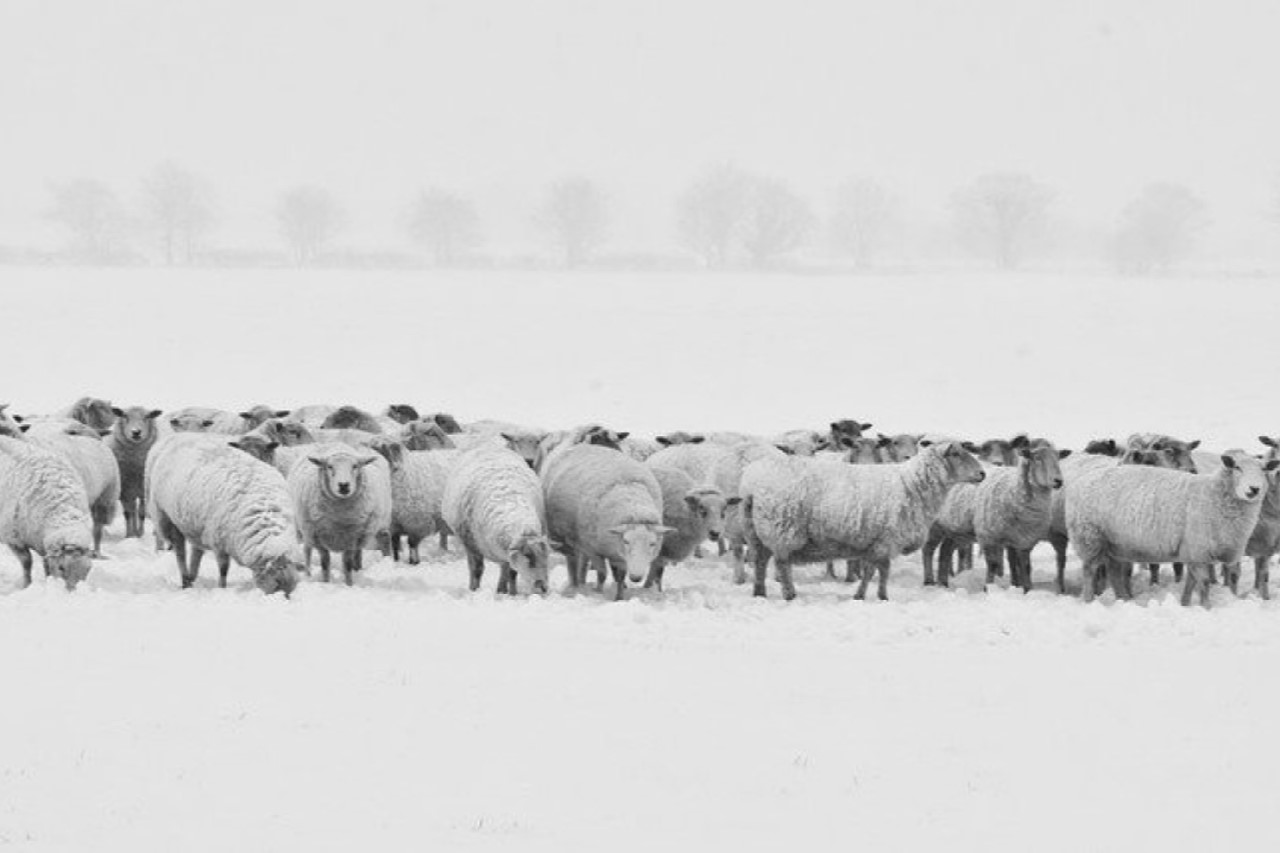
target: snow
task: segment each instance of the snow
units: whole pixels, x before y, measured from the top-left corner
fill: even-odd
[[[459,553],[436,554],[420,568],[373,562],[352,588],[304,581],[292,600],[260,595],[239,566],[224,592],[209,560],[197,589],[180,591],[173,557],[122,535],[117,521],[91,576],[74,594],[41,579],[24,591],[15,559],[0,556],[0,844],[28,850],[452,850],[705,849],[723,850],[1276,849],[1280,825],[1271,815],[1280,748],[1269,728],[1277,690],[1268,674],[1280,651],[1280,605],[1213,589],[1214,609],[1182,608],[1171,580],[1152,592],[1141,574],[1135,603],[1081,602],[1052,593],[1052,552],[1036,552],[1036,589],[1027,596],[962,575],[955,590],[923,589],[915,557],[895,565],[888,603],[861,603],[817,566],[797,570],[798,599],[754,599],[714,557],[667,571],[667,591],[613,603],[609,591],[566,595],[558,566],[549,597],[497,598],[494,566],[473,595]],[[1004,434],[1026,429],[1077,444],[1086,437],[1158,427],[1223,446],[1275,431],[1274,395],[1264,380],[1278,344],[1255,319],[1277,315],[1280,288],[1240,280],[1133,282],[1039,276],[816,279],[788,276],[685,276],[22,271],[0,270],[9,321],[0,343],[7,399],[20,411],[48,411],[86,392],[151,405],[401,401],[555,426],[594,418],[642,433],[681,426],[771,430],[854,415],[888,429]]]

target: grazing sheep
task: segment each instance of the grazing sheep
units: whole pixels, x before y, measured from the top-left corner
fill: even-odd
[[[402,425],[419,419],[419,414],[414,406],[407,404],[390,404],[384,412],[384,416]]]
[[[568,562],[570,585],[576,589],[584,581],[587,564],[609,564],[616,582],[616,600],[624,598],[627,579],[636,584],[643,582],[653,562],[660,554],[663,534],[669,531],[662,523],[662,493],[651,469],[619,452],[591,444],[579,444],[567,448],[550,460],[542,473],[549,533]]]
[[[369,433],[378,434],[383,433],[383,427],[374,415],[351,405],[343,405],[327,416],[320,425],[321,429],[340,430],[357,430]]]
[[[479,590],[486,558],[501,566],[498,593],[517,594],[519,577],[536,593],[547,593],[550,547],[546,532],[546,516],[541,482],[524,459],[517,454],[500,446],[483,446],[459,455],[448,478],[443,497],[443,519],[465,547],[470,571],[470,590]]]
[[[1215,474],[1193,475],[1179,471],[1132,465],[1095,470],[1067,482],[1066,518],[1070,539],[1083,564],[1082,600],[1091,601],[1094,595],[1093,575],[1105,567],[1119,596],[1128,594],[1119,574],[1125,563],[1182,562],[1189,566],[1181,602],[1189,606],[1196,591],[1203,605],[1208,606],[1208,569],[1214,562],[1238,563],[1260,516],[1263,497],[1269,486],[1266,472],[1280,469],[1280,460],[1262,462],[1240,450],[1231,450],[1222,456],[1222,469]]]
[[[407,540],[409,565],[418,565],[420,561],[419,545],[423,539],[434,534],[440,535],[443,550],[447,542],[445,535],[449,528],[443,516],[444,492],[452,469],[460,457],[460,452],[451,450],[419,451],[408,450],[403,443],[387,437],[382,437],[369,446],[384,456],[389,465],[392,502],[392,515],[390,529],[390,544],[393,560],[400,561],[402,539]]]
[[[90,510],[82,481],[72,465],[60,455],[20,439],[0,436],[0,541],[9,546],[23,567],[24,585],[31,585],[32,550],[42,557],[46,576],[59,576],[70,590],[86,577],[92,566],[91,555],[93,548]]]
[[[1269,600],[1269,562],[1271,557],[1280,551],[1280,471],[1268,471],[1269,486],[1263,501],[1258,521],[1245,547],[1244,555],[1254,559],[1255,569],[1255,590],[1263,600]],[[1267,436],[1259,436],[1259,441],[1270,449],[1264,458],[1265,463],[1280,459],[1280,439]],[[1224,580],[1230,587],[1233,593],[1237,593],[1240,574],[1239,562],[1224,566]],[[1197,466],[1203,469],[1207,467],[1197,459]]]
[[[879,598],[887,600],[887,577],[892,559],[921,547],[948,493],[959,483],[980,482],[985,476],[979,461],[961,444],[949,442],[928,446],[911,461],[899,465],[853,466],[832,462],[794,458],[761,460],[748,466],[741,477],[742,512],[755,563],[755,596],[765,596],[766,566],[771,555],[776,561],[785,599],[795,598],[791,564],[850,558],[870,561],[879,571]],[[856,598],[864,599],[871,572],[863,576]]]
[[[400,434],[400,439],[408,450],[454,449],[456,445],[453,437],[447,433],[435,421],[417,420],[403,425]]]
[[[53,417],[66,418],[78,421],[97,431],[100,436],[110,430],[114,424],[116,418],[110,401],[102,399],[89,397],[82,397],[70,406],[55,413]]]
[[[252,572],[256,586],[267,594],[279,591],[287,596],[295,589],[301,562],[290,498],[285,481],[276,471],[232,447],[225,436],[176,433],[157,442],[146,462],[147,511],[158,531],[172,544],[183,588],[190,588],[197,580],[204,551],[213,551],[219,570],[219,585],[224,588],[232,559]],[[186,546],[192,546],[189,560]]]
[[[726,508],[735,506],[741,502],[739,497],[726,498],[716,487],[695,483],[684,471],[671,467],[659,465],[649,467],[660,486],[662,498],[662,524],[671,529],[663,537],[661,549],[646,578],[645,588],[655,587],[661,592],[665,566],[683,561],[692,555],[699,544],[709,538],[719,542],[724,530]]]
[[[352,585],[354,572],[362,568],[362,548],[377,543],[380,535],[390,530],[392,519],[392,499],[389,469],[383,457],[378,454],[340,444],[320,444],[310,448],[310,454],[293,466],[287,480],[300,536],[304,546],[304,563],[309,566],[311,550],[319,550],[322,580],[330,581],[330,551],[341,552],[345,584]]]
[[[25,433],[29,442],[55,453],[68,461],[82,480],[93,523],[93,559],[102,559],[101,544],[104,528],[114,520],[117,504],[121,495],[121,477],[119,464],[111,448],[97,434],[89,436],[66,432],[58,426],[46,423],[33,425]]]
[[[126,408],[112,408],[116,421],[105,442],[115,456],[119,470],[121,506],[125,521],[125,538],[142,537],[145,514],[144,475],[147,456],[159,437],[157,422],[162,413],[159,409],[134,406]]]

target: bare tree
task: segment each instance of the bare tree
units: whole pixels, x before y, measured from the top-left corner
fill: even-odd
[[[858,268],[869,268],[882,247],[896,215],[896,201],[888,190],[874,180],[866,179],[848,179],[837,187],[830,226],[832,239],[837,249],[851,257]]]
[[[977,251],[992,256],[1000,269],[1015,269],[1045,231],[1048,209],[1053,197],[1052,191],[1023,173],[990,173],[981,176],[971,185],[956,192],[952,197],[951,205],[961,236]]]
[[[550,188],[546,198],[535,219],[563,256],[565,265],[571,268],[580,266],[605,239],[608,215],[607,200],[602,190],[590,179],[574,177],[557,180]]]
[[[473,204],[465,198],[433,187],[421,193],[414,203],[409,215],[408,230],[413,242],[431,252],[437,266],[446,266],[454,263],[480,242],[480,219]]]
[[[214,223],[214,212],[210,194],[204,182],[188,171],[169,161],[158,166],[143,182],[143,195],[150,225],[156,230],[166,263],[171,266],[180,258],[187,264],[191,263],[202,239]]]
[[[814,225],[814,217],[806,201],[784,184],[774,179],[757,177],[752,179],[748,209],[742,232],[742,244],[755,267],[765,267],[777,257],[795,250],[802,244]]]
[[[102,182],[91,179],[78,179],[52,186],[53,204],[48,217],[63,226],[67,230],[70,250],[81,258],[98,261],[109,259],[123,248],[123,241],[128,225],[128,216],[115,191]]]
[[[1197,236],[1208,224],[1207,205],[1185,186],[1173,183],[1155,183],[1147,185],[1122,211],[1115,242],[1115,259],[1120,271],[1145,274],[1156,270],[1165,271],[1190,254]]]
[[[739,239],[750,209],[752,177],[748,173],[731,166],[720,166],[709,169],[684,190],[677,202],[677,231],[680,242],[701,257],[707,267],[722,267],[728,264],[734,245]]]
[[[302,186],[286,191],[281,197],[277,206],[276,215],[281,234],[292,251],[297,266],[307,266],[313,263],[338,232],[342,223],[342,214],[339,204],[330,192],[320,187]]]

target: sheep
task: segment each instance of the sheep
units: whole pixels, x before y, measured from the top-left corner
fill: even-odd
[[[1126,448],[1138,450],[1155,450],[1165,455],[1165,462],[1161,467],[1172,468],[1190,473],[1197,473],[1192,453],[1202,444],[1199,440],[1189,441],[1180,440],[1167,435],[1152,433],[1138,433],[1129,436],[1126,442]]]
[[[658,451],[662,450],[664,446],[654,439],[646,439],[631,435],[620,443],[619,449],[631,458],[640,462],[644,462]]]
[[[348,405],[343,405],[328,415],[320,425],[321,429],[346,430],[356,430],[376,434],[383,434],[383,427],[375,416],[354,406]]]
[[[863,433],[871,428],[873,424],[869,422],[861,423],[855,419],[841,419],[830,423],[825,442],[826,447],[835,449],[841,447],[841,438],[857,439],[862,437]]]
[[[320,428],[326,419],[337,410],[337,406],[325,404],[310,404],[293,410],[287,415],[290,419],[298,421],[310,428]]]
[[[864,437],[853,439],[843,435],[839,438],[844,452],[830,451],[823,451],[818,455],[822,458],[838,458],[848,464],[880,464],[905,461],[907,459],[893,459],[891,448],[894,440],[887,436],[881,435],[876,438]],[[860,578],[864,568],[855,560],[850,560],[846,563],[845,580],[848,584]],[[826,563],[827,577],[836,578],[834,560]],[[919,450],[914,436],[905,436],[911,439],[912,457]]]
[[[289,417],[289,410],[277,410],[265,405],[256,405],[247,410],[240,412],[239,416],[243,422],[241,432],[247,432],[257,428],[270,419],[281,419]]]
[[[299,445],[315,443],[316,438],[312,430],[303,423],[290,417],[278,418],[273,417],[266,420],[260,424],[254,429],[244,434],[245,438],[256,436],[267,442],[272,442],[280,446],[290,447]]]
[[[9,546],[22,565],[24,586],[31,585],[32,550],[41,555],[46,575],[60,577],[71,591],[86,577],[92,566],[91,555],[93,548],[90,510],[82,481],[70,463],[59,455],[24,440],[0,436],[0,541]]]
[[[576,588],[583,583],[588,562],[600,567],[607,560],[616,582],[615,600],[624,599],[627,579],[636,584],[643,583],[653,562],[660,554],[663,535],[670,530],[662,524],[662,492],[654,475],[647,466],[609,448],[588,444],[578,444],[567,448],[550,461],[542,473],[549,534],[567,559],[571,587]]]
[[[288,597],[297,585],[297,571],[302,567],[290,499],[285,480],[276,471],[232,447],[224,435],[176,433],[157,442],[147,459],[145,477],[148,513],[159,532],[172,544],[183,588],[191,588],[197,579],[204,552],[213,550],[219,571],[219,586],[225,589],[231,559],[252,571],[256,587],[269,594],[279,591]]]
[[[812,430],[798,429],[789,431],[773,436],[769,441],[788,454],[807,457],[812,457],[816,451],[829,446],[829,437]]]
[[[0,404],[0,436],[21,439],[21,424],[6,412],[10,404]]]
[[[203,407],[190,407],[167,413],[163,416],[163,422],[174,432],[199,432],[230,435],[238,435],[245,432],[245,420],[241,415],[228,411]]]
[[[294,465],[287,479],[299,532],[304,548],[304,563],[309,565],[311,550],[319,550],[322,580],[330,581],[330,551],[340,551],[345,584],[352,585],[354,572],[362,568],[362,549],[390,530],[392,519],[392,499],[389,471],[386,461],[378,454],[339,444],[320,444],[311,448],[308,456]]]
[[[437,424],[433,421],[416,420],[403,425],[399,437],[407,449],[414,450],[451,449],[456,448],[454,437],[447,433]]]
[[[449,528],[443,516],[444,493],[451,471],[462,454],[453,450],[415,451],[407,449],[403,443],[388,437],[381,437],[369,446],[383,456],[389,464],[392,505],[390,544],[393,560],[400,561],[402,539],[407,540],[409,565],[420,564],[419,546],[422,540],[433,534],[441,535],[442,551],[447,543],[445,535]]]
[[[113,407],[112,411],[117,419],[106,439],[107,447],[114,453],[119,470],[121,506],[125,521],[125,538],[137,538],[143,535],[145,500],[143,487],[146,458],[159,437],[157,420],[162,414],[161,410],[137,406],[127,408]]]
[[[420,419],[431,421],[435,423],[443,429],[448,435],[454,435],[463,432],[462,426],[452,414],[440,412],[425,415]]]
[[[879,570],[879,599],[887,601],[887,579],[891,560],[922,546],[946,496],[958,483],[980,483],[986,474],[969,450],[956,442],[929,445],[909,462],[895,465],[859,466],[809,459],[764,459],[748,465],[741,478],[742,512],[755,563],[755,596],[765,597],[766,566],[771,556],[775,559],[785,600],[796,597],[791,574],[792,563],[854,558],[870,561]],[[872,572],[865,572],[855,597],[863,600]]]
[[[622,442],[629,436],[629,432],[618,432],[596,424],[591,424],[578,427],[572,430],[548,433],[540,442],[534,461],[535,470],[543,472],[555,457],[570,448],[579,444],[586,444],[620,450]]]
[[[684,431],[675,431],[666,434],[657,436],[655,440],[658,444],[664,447],[688,443],[693,444],[698,444],[706,441],[706,436],[699,434],[691,433]]]
[[[1121,455],[1122,451],[1121,447],[1114,438],[1108,438],[1104,439],[1093,439],[1088,442],[1084,449],[1084,453],[1116,457]]]
[[[227,442],[229,446],[242,451],[254,458],[274,468],[276,464],[276,451],[280,446],[278,442],[274,441],[255,431],[239,437],[232,438]]]
[[[661,489],[662,503],[662,523],[671,530],[663,537],[661,549],[650,570],[645,582],[645,588],[655,587],[661,592],[665,566],[683,561],[692,555],[699,544],[709,537],[714,541],[719,541],[724,531],[725,509],[739,505],[741,498],[735,497],[727,498],[714,486],[696,484],[685,472],[673,467],[658,465],[649,466]]]
[[[71,405],[55,413],[54,417],[68,418],[82,423],[102,434],[111,429],[115,421],[115,416],[110,401],[103,399],[88,397],[82,397]]]
[[[407,404],[389,404],[384,412],[384,416],[402,425],[419,419],[419,414],[414,406]]]
[[[541,481],[521,456],[501,446],[483,446],[459,456],[450,473],[443,494],[443,519],[461,541],[466,552],[470,573],[470,590],[479,590],[486,558],[501,566],[497,592],[515,595],[518,591],[518,578],[524,578],[535,593],[546,594],[548,587],[550,545],[546,533],[546,513]]]
[[[1244,555],[1254,559],[1255,569],[1255,590],[1263,600],[1269,600],[1269,559],[1280,550],[1280,472],[1272,471],[1268,475],[1269,485],[1263,501],[1258,521],[1245,547]],[[1259,442],[1270,448],[1263,460],[1269,462],[1280,458],[1280,439],[1267,436],[1259,436]],[[1240,573],[1240,563],[1229,563],[1224,570],[1224,580],[1230,587],[1233,593],[1237,592]],[[1197,465],[1202,469],[1207,468],[1197,458]]]
[[[919,453],[921,435],[904,433],[890,436],[878,434],[881,461],[889,463],[900,463],[908,461]]]
[[[101,543],[105,527],[113,521],[121,494],[121,479],[120,468],[113,450],[95,434],[90,436],[66,432],[54,423],[31,425],[26,432],[27,440],[66,459],[73,467],[83,483],[93,523],[93,550],[91,556],[95,559],[102,559]]]
[[[1280,459],[1263,463],[1240,450],[1231,450],[1221,456],[1223,468],[1214,474],[1196,474],[1145,466],[1117,466],[1087,473],[1067,483],[1066,513],[1069,536],[1083,566],[1082,600],[1089,602],[1094,596],[1093,574],[1106,567],[1119,596],[1127,595],[1118,575],[1123,563],[1179,561],[1189,565],[1181,601],[1187,607],[1197,591],[1202,604],[1208,608],[1208,567],[1215,562],[1238,563],[1257,523],[1268,484],[1267,472],[1280,469]]]

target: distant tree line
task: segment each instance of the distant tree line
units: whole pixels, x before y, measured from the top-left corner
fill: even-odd
[[[783,180],[725,163],[704,168],[673,200],[671,238],[690,263],[709,269],[744,268],[764,269],[794,264],[803,252],[840,256],[857,269],[874,269],[903,225],[901,206],[893,190],[868,177],[852,176],[833,187],[821,218],[810,201]],[[65,234],[66,257],[86,263],[125,263],[151,259],[170,265],[199,264],[211,256],[211,236],[220,222],[219,208],[208,181],[177,164],[166,161],[141,180],[136,204],[127,204],[111,186],[89,178],[50,184],[51,204],[46,214]],[[992,171],[955,190],[947,206],[952,237],[965,251],[999,269],[1014,270],[1048,250],[1053,224],[1054,191],[1025,173]],[[1124,273],[1145,274],[1167,271],[1189,258],[1209,221],[1207,205],[1188,188],[1171,182],[1146,185],[1119,213],[1101,254]],[[551,182],[529,216],[530,233],[537,235],[547,253],[566,268],[599,264],[611,237],[613,199],[602,185],[588,177],[569,176]],[[448,267],[471,264],[486,244],[485,221],[475,202],[454,189],[431,185],[412,194],[401,217],[406,245],[433,266]],[[321,186],[297,186],[281,192],[274,206],[277,241],[291,263],[304,268],[343,259],[340,240],[349,219],[336,195]],[[1275,216],[1280,221],[1280,194]]]

